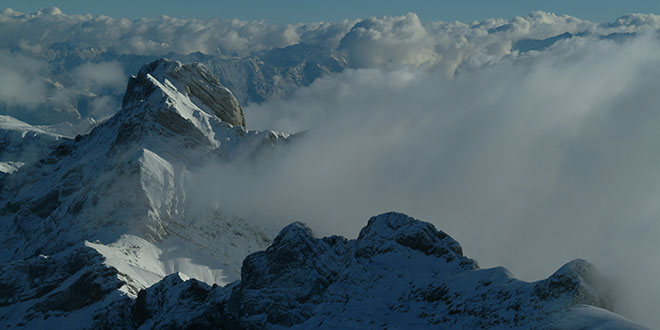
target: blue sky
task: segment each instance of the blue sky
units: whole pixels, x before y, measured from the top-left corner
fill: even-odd
[[[180,1],[166,0],[125,0],[103,1],[75,0],[60,1],[32,0],[0,0],[0,7],[29,12],[42,8],[57,6],[66,13],[75,14],[88,13],[130,18],[155,17],[162,15],[187,18],[208,18],[215,17],[251,20],[265,19],[274,23],[290,23],[320,21],[333,21],[345,18],[355,18],[372,16],[401,15],[411,12],[417,13],[423,21],[441,20],[450,21],[456,20],[470,21],[493,17],[511,18],[515,16],[524,15],[535,10],[540,10],[569,15],[600,22],[609,21],[628,13],[660,13],[660,1],[654,0],[552,0],[509,0],[505,1],[487,0],[417,0],[401,1],[355,0],[319,1],[299,0],[259,0],[249,1],[195,0]]]

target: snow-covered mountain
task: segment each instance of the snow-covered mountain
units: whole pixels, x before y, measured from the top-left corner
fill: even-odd
[[[462,255],[461,245],[429,224],[394,212],[372,218],[355,241],[339,237],[315,238],[306,226],[297,222],[283,229],[273,241],[268,230],[213,206],[211,195],[206,201],[190,195],[191,176],[206,164],[241,159],[253,160],[267,152],[282,152],[295,136],[269,131],[247,131],[241,106],[231,92],[205,66],[160,59],[142,67],[129,81],[121,111],[85,135],[68,138],[6,118],[4,131],[27,138],[24,143],[13,135],[4,163],[24,161],[24,165],[0,177],[0,326],[33,328],[318,328],[516,328],[639,328],[610,311],[608,289],[590,264],[573,260],[545,281],[530,283],[516,280],[503,268],[479,270],[476,262]],[[33,151],[30,136],[44,144]],[[26,153],[39,160],[23,158]]]
[[[266,247],[270,242],[269,234],[243,220],[213,208],[199,208],[200,202],[188,199],[186,193],[191,171],[208,162],[224,161],[257,153],[287,141],[289,135],[267,131],[261,132],[247,131],[241,107],[231,93],[204,67],[198,64],[183,65],[169,60],[159,60],[143,67],[129,82],[122,111],[93,129],[90,134],[70,139],[24,127],[23,131],[59,142],[47,155],[0,179],[0,186],[0,259],[9,274],[20,273],[25,276],[10,276],[3,284],[25,293],[20,302],[13,301],[13,307],[0,312],[5,317],[22,318],[15,308],[30,310],[68,281],[76,281],[78,272],[54,272],[61,280],[41,279],[25,288],[26,281],[14,279],[31,278],[30,267],[23,273],[21,265],[41,264],[45,260],[59,260],[65,263],[81,251],[98,257],[106,266],[95,262],[94,267],[112,267],[121,278],[119,290],[131,296],[170,273],[177,272],[212,283],[228,283],[238,278],[242,259],[249,253]],[[24,144],[14,143],[6,163],[13,161],[11,155],[21,156],[31,150],[27,136]],[[59,284],[40,286],[53,281]]]

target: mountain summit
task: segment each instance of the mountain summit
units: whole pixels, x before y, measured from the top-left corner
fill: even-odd
[[[186,64],[162,58],[142,67],[136,76],[130,76],[127,89],[122,102],[122,107],[126,107],[130,102],[144,102],[158,87],[158,82],[165,84],[168,82],[190,99],[192,103],[208,114],[217,116],[223,121],[235,125],[246,127],[243,111],[237,100],[229,89],[225,88],[214,74],[209,71],[204,65],[198,63]]]

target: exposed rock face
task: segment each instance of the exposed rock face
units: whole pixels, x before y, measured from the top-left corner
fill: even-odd
[[[122,103],[124,107],[131,102],[142,101],[151,95],[157,87],[148,79],[147,74],[151,76],[162,83],[169,80],[181,92],[188,96],[194,104],[207,113],[217,116],[223,121],[235,125],[246,127],[243,111],[237,100],[229,89],[225,88],[220,82],[217,77],[204,66],[198,63],[189,64],[185,65],[179,62],[166,59],[160,59],[142,67],[137,76],[132,76],[129,80],[127,90]]]
[[[575,318],[575,324],[589,328],[597,325],[622,329],[638,329],[636,325],[613,314],[586,313],[609,307],[608,298],[597,290],[598,275],[590,264],[581,260],[572,261],[546,280],[530,283],[516,280],[503,268],[479,269],[474,261],[462,255],[459,243],[429,224],[398,213],[387,213],[370,219],[355,241],[336,236],[317,239],[304,224],[295,223],[283,229],[268,249],[248,256],[243,263],[241,281],[224,287],[209,286],[194,280],[183,281],[176,275],[172,275],[152,287],[140,292],[135,302],[114,306],[111,314],[96,314],[96,326],[155,328],[200,328],[251,329],[290,328],[300,329],[321,328],[364,328],[368,329],[401,328],[483,329],[488,328],[524,329],[537,328],[573,328],[557,321],[565,314]]]

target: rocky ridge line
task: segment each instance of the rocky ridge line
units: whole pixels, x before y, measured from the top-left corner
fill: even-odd
[[[337,236],[316,239],[309,228],[300,222],[285,227],[266,250],[251,254],[243,261],[241,280],[224,287],[207,285],[193,279],[184,281],[174,273],[150,288],[140,291],[136,300],[119,303],[97,314],[95,326],[105,326],[146,329],[159,328],[280,329],[330,329],[361,328],[366,329],[397,328],[487,329],[574,328],[558,323],[564,315],[572,315],[575,329],[602,326],[623,329],[642,329],[630,321],[605,311],[612,306],[595,268],[586,261],[576,260],[568,263],[547,279],[531,283],[515,279],[503,268],[479,269],[475,261],[463,256],[461,246],[444,232],[436,230],[431,224],[411,218],[403,214],[391,212],[371,218],[356,240],[350,240]]]

